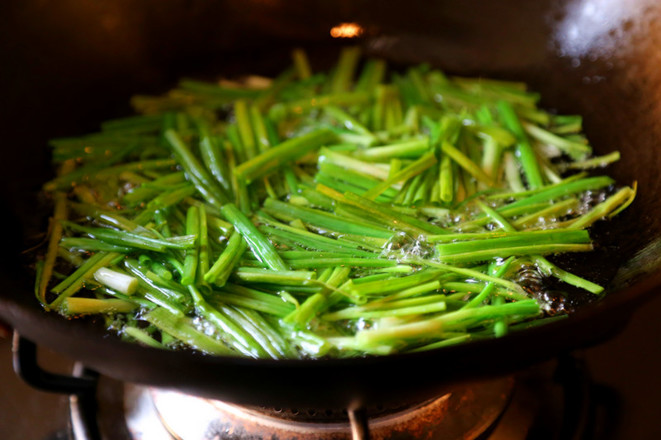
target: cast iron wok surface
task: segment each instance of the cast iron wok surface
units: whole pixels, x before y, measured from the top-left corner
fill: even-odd
[[[258,2],[146,1],[137,5],[129,0],[90,4],[72,1],[44,2],[35,1],[5,1],[0,12],[0,53],[4,62],[0,74],[3,159],[0,163],[4,227],[2,261],[3,288],[0,292],[0,316],[26,337],[79,360],[99,372],[121,380],[171,388],[239,403],[280,406],[343,407],[426,398],[460,381],[507,373],[566,351],[604,340],[622,327],[633,309],[654,293],[660,282],[661,204],[655,198],[661,186],[661,103],[660,30],[654,21],[661,13],[651,2],[582,1],[552,2],[503,1],[429,2]],[[345,360],[275,361],[205,356],[191,353],[162,351],[123,343],[90,320],[68,320],[43,312],[34,298],[30,271],[21,252],[40,241],[47,214],[38,195],[41,184],[51,176],[46,141],[53,137],[79,134],[97,129],[99,120],[129,114],[128,99],[132,94],[165,92],[182,75],[204,78],[245,73],[275,74],[286,66],[291,47],[306,46],[316,66],[326,67],[338,43],[329,39],[328,28],[342,21],[355,21],[365,26],[366,34],[360,42],[368,53],[386,57],[396,66],[425,61],[454,74],[523,80],[542,93],[544,107],[584,115],[584,127],[598,155],[619,149],[623,159],[607,171],[623,184],[638,180],[639,195],[633,206],[616,220],[596,228],[601,247],[590,259],[570,260],[570,267],[609,285],[604,299],[587,305],[566,320],[489,341],[481,341],[423,353]]]

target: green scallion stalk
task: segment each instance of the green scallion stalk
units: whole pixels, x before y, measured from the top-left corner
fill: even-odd
[[[145,331],[136,327],[126,325],[123,330],[124,335],[126,335],[132,338],[138,342],[151,347],[160,349],[164,349],[167,347],[165,345],[155,339]]]
[[[338,124],[348,129],[366,137],[367,141],[367,146],[377,142],[377,140],[374,134],[355,118],[346,112],[336,106],[329,106],[324,109],[325,113],[335,120]]]
[[[509,237],[441,244],[437,245],[440,261],[450,263],[462,263],[482,261],[492,258],[528,255],[543,255],[566,252],[583,252],[592,250],[592,245],[587,231],[542,230]],[[575,235],[571,232],[581,232]]]
[[[261,233],[253,223],[233,204],[228,204],[221,207],[221,211],[223,215],[234,227],[237,232],[242,236],[258,259],[263,262],[270,268],[274,270],[286,270],[288,265],[282,260],[273,246]]]
[[[413,323],[379,329],[365,330],[359,331],[356,335],[357,341],[366,344],[377,344],[398,339],[420,339],[437,337],[445,331],[453,331],[466,329],[505,316],[537,316],[540,312],[539,306],[535,300],[526,300],[517,302],[494,306],[475,308],[447,313],[431,319]]]
[[[578,170],[585,170],[597,168],[602,168],[612,163],[619,161],[620,157],[619,151],[614,151],[610,153],[602,156],[595,157],[588,159],[578,161],[567,164],[567,169]]]
[[[62,309],[63,313],[73,316],[92,314],[106,314],[129,313],[135,310],[138,306],[137,304],[120,299],[103,299],[74,297],[67,297],[62,304]]]
[[[554,146],[561,150],[573,158],[579,160],[583,159],[592,152],[592,148],[587,145],[568,140],[542,128],[537,125],[530,123],[523,123],[523,130],[531,136],[543,143],[549,144]]]
[[[428,269],[420,271],[408,276],[393,278],[386,284],[380,280],[373,282],[358,284],[353,284],[346,289],[361,296],[367,295],[384,294],[399,291],[414,287],[422,283],[433,281],[442,275],[442,271]]]
[[[256,156],[257,152],[257,148],[249,113],[248,105],[245,100],[237,100],[234,104],[234,112],[242,144],[248,160]]]
[[[544,184],[534,150],[530,143],[517,115],[511,105],[505,101],[499,101],[497,105],[500,114],[507,129],[511,131],[517,138],[516,153],[528,182],[529,187],[533,189],[542,187]]]
[[[135,204],[154,197],[164,190],[186,182],[185,177],[183,172],[175,172],[163,176],[148,182],[142,183],[139,187],[135,188],[130,192],[124,195],[123,200],[129,204]]]
[[[233,320],[220,311],[214,308],[203,298],[201,293],[193,285],[189,285],[188,288],[194,301],[196,312],[221,332],[219,336],[225,343],[244,355],[251,357],[265,357],[267,354],[255,339],[244,329]]]
[[[221,302],[255,310],[280,317],[284,317],[295,309],[295,305],[283,301],[280,296],[264,292],[258,290],[235,284],[226,284],[223,288],[222,295],[214,296],[213,300],[217,300]]]
[[[595,294],[599,294],[605,291],[603,287],[595,283],[589,281],[563,270],[541,256],[536,256],[532,258],[536,264],[540,269],[540,270],[548,275],[552,275],[564,282],[586,290]]]
[[[323,146],[335,142],[335,136],[332,131],[324,129],[319,129],[296,138],[292,138],[272,148],[241,164],[234,169],[234,173],[238,175],[242,179],[249,183],[261,177],[267,176],[287,163],[295,160],[310,151],[315,150]]]
[[[492,282],[488,282],[482,289],[479,294],[472,298],[469,302],[465,304],[464,309],[469,308],[477,307],[479,305],[491,295],[496,285]],[[514,257],[510,257],[497,267],[493,262],[490,266],[490,272],[493,272],[493,276],[500,278],[502,278],[505,274],[514,260]]]
[[[181,280],[181,284],[187,286],[192,284],[195,280],[198,263],[199,247],[199,239],[195,246],[186,250],[183,273]],[[199,210],[194,206],[188,207],[186,222],[186,234],[198,237],[200,230],[200,215]]]
[[[232,272],[238,263],[243,254],[247,248],[247,244],[238,233],[233,233],[230,237],[227,246],[210,269],[204,273],[204,278],[205,282],[216,285],[220,287],[224,286]]]
[[[511,209],[517,207],[538,203],[551,201],[564,196],[576,194],[584,191],[601,189],[615,182],[610,178],[604,176],[592,177],[566,183],[555,186],[549,187],[528,197],[515,201],[496,210],[500,212],[506,208]]]
[[[363,150],[359,150],[356,156],[364,160],[382,161],[395,158],[414,159],[420,157],[429,150],[429,139],[422,139],[415,139],[410,141],[397,143],[395,144],[369,148]]]
[[[59,245],[67,249],[73,249],[96,252],[102,251],[107,252],[130,253],[133,248],[119,246],[91,238],[77,237],[64,237],[60,240]]]
[[[571,223],[568,228],[573,230],[586,228],[588,227],[598,220],[607,216],[621,205],[630,200],[633,192],[632,188],[624,187],[604,201],[600,203],[593,208],[586,214],[580,217]]]
[[[359,47],[347,47],[342,50],[330,85],[332,93],[339,93],[348,91],[350,87],[361,52]]]
[[[211,135],[208,125],[205,120],[197,119],[196,121],[198,128],[200,141],[199,143],[200,153],[203,162],[205,166],[225,191],[230,191],[230,182],[229,171],[220,146],[223,141]]]
[[[385,180],[389,178],[389,171],[383,167],[372,163],[363,161],[347,155],[337,152],[327,148],[322,148],[319,153],[319,163],[323,166],[327,161],[338,166],[355,172],[360,175],[367,176],[382,180]]]
[[[184,250],[194,247],[196,236],[194,235],[174,237],[166,239],[157,239],[144,236],[123,231],[118,231],[106,228],[97,228],[81,226],[72,222],[67,221],[62,223],[66,228],[85,233],[101,241],[123,247],[129,247],[157,252],[165,252],[169,249],[177,249]]]
[[[387,302],[382,302],[374,301],[361,306],[349,307],[332,313],[324,314],[323,319],[331,321],[360,318],[375,318],[391,316],[402,316],[435,313],[446,310],[445,295],[427,295],[422,297],[394,300]]]
[[[201,164],[193,154],[177,132],[171,129],[165,130],[165,137],[179,159],[182,166],[195,185],[197,189],[202,195],[206,199],[214,206],[219,206],[228,202],[228,197],[221,188]]]
[[[240,267],[235,273],[237,279],[245,282],[258,283],[265,283],[290,286],[288,285],[307,285],[316,278],[315,272],[309,271],[279,271],[265,270],[256,268]]]
[[[146,320],[164,332],[185,343],[197,349],[210,354],[223,355],[232,355],[235,353],[222,342],[208,335],[201,331],[193,324],[192,319],[177,315],[170,312],[164,308],[156,308],[144,316]]]
[[[489,186],[494,186],[494,183],[491,177],[487,175],[484,171],[467,156],[447,142],[443,142],[441,147],[443,152],[447,155],[465,170],[479,181]]]
[[[305,53],[302,49],[296,49],[292,51],[292,57],[294,64],[296,73],[299,79],[304,80],[308,79],[312,75],[310,66],[309,62]]]
[[[385,180],[380,184],[374,187],[364,194],[364,197],[373,200],[388,188],[394,184],[407,180],[419,174],[436,163],[436,158],[432,151],[420,157],[419,159],[403,169],[399,172]]]
[[[128,259],[123,262],[126,270],[139,279],[139,284],[138,293],[146,299],[162,308],[167,310],[171,313],[183,316],[185,311],[188,307],[182,300],[182,295],[178,292],[173,291],[158,285],[148,278],[146,274],[142,272],[136,260]]]
[[[109,253],[99,252],[92,257],[82,266],[77,269],[74,273],[52,289],[51,291],[57,294],[57,298],[48,304],[48,307],[53,308],[59,307],[65,299],[73,295],[83,287],[86,280],[90,279],[98,269],[111,265],[113,261],[117,259],[120,255],[116,253]]]
[[[299,207],[268,198],[264,203],[266,212],[271,213],[281,214],[290,219],[299,218],[306,223],[344,233],[363,235],[373,237],[389,239],[393,234],[385,228],[380,228],[359,220],[348,221],[346,218],[340,218],[334,215],[318,210]]]

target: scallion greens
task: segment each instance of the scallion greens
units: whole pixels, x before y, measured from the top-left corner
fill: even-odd
[[[252,77],[215,83],[186,79],[164,96],[136,96],[132,102],[138,115],[103,122],[98,133],[52,140],[53,158],[59,174],[43,187],[55,204],[47,248],[37,265],[36,297],[45,308],[68,316],[99,315],[126,340],[158,348],[190,348],[214,355],[283,358],[347,357],[427,350],[497,336],[564,315],[545,300],[543,281],[536,289],[519,281],[523,272],[599,296],[604,286],[563,269],[553,255],[594,249],[590,226],[625,209],[634,200],[637,186],[617,186],[611,178],[586,172],[618,161],[618,151],[595,157],[581,130],[581,117],[551,114],[537,106],[539,96],[518,82],[449,76],[426,65],[389,73],[384,60],[361,60],[359,48],[342,49],[336,66],[329,71],[318,71],[302,49],[292,52],[292,67],[276,78]]]

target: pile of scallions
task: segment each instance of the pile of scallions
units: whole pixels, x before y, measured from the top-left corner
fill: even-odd
[[[547,258],[551,255],[593,250],[589,226],[622,210],[635,198],[635,186],[616,186],[612,178],[587,174],[619,159],[618,151],[596,158],[581,131],[581,117],[556,115],[536,107],[539,96],[518,82],[450,77],[424,64],[389,73],[383,60],[362,58],[358,48],[345,48],[330,72],[313,71],[303,50],[293,51],[292,67],[273,79],[253,76],[215,83],[186,79],[164,96],[135,96],[132,103],[139,115],[103,122],[98,133],[51,141],[58,176],[43,186],[54,204],[47,251],[37,262],[36,296],[44,307],[67,316],[98,315],[124,339],[159,348],[192,348],[209,354],[272,358],[346,357],[427,350],[471,340],[496,337],[564,316],[544,300],[544,296],[518,281],[523,271],[599,295],[603,287],[559,267]]]

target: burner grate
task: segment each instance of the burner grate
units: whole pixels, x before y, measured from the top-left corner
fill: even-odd
[[[162,430],[163,426],[173,439],[190,440],[347,440],[358,438],[349,422],[349,415],[346,410],[289,408],[267,408],[259,406],[243,406],[186,395],[178,392],[127,385],[125,405],[140,400],[147,402],[153,413],[150,417],[158,419]],[[367,409],[369,436],[372,440],[435,439],[477,439],[497,421],[509,402],[513,387],[513,378],[492,380],[457,388],[451,393],[423,402],[401,403],[394,405],[377,405]],[[128,427],[134,432],[147,426],[143,420],[132,420],[132,414],[127,414]],[[139,408],[133,408],[133,414],[144,413],[144,404]],[[136,437],[136,440],[152,440],[146,437]]]
[[[336,409],[328,408],[324,409],[306,408],[275,408],[260,406],[243,406],[248,410],[261,414],[264,416],[293,422],[326,424],[333,423],[345,423],[348,419],[349,415],[347,409]],[[422,402],[404,403],[400,403],[388,405],[375,405],[366,409],[367,417],[371,420],[413,409],[426,405],[437,399],[430,399]]]

